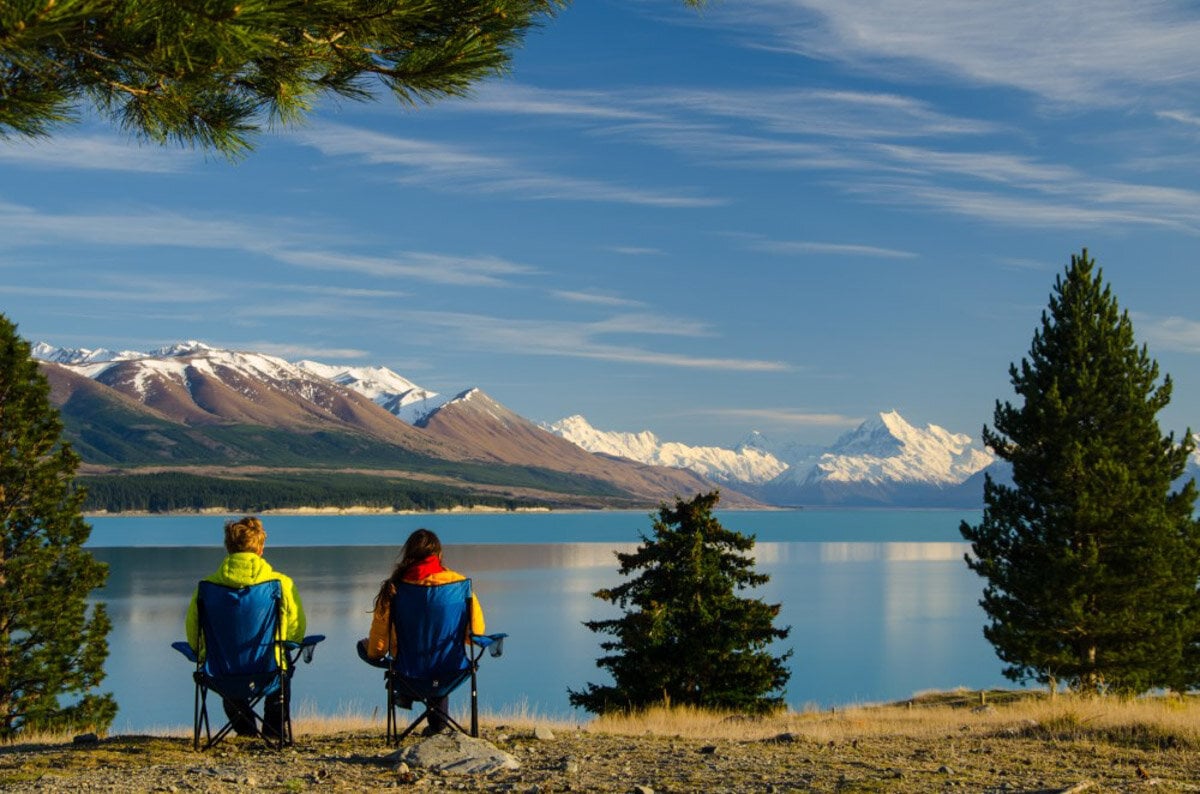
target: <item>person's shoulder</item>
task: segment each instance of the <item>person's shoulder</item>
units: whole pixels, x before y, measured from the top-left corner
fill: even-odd
[[[447,584],[462,581],[468,577],[450,569],[442,569],[444,570],[431,574],[420,582],[423,584]]]

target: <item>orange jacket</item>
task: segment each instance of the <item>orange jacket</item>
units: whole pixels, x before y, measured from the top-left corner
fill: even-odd
[[[377,660],[392,653],[395,647],[395,636],[391,626],[390,615],[391,598],[388,598],[374,610],[367,645],[367,655],[370,660]],[[448,569],[444,569],[418,580],[413,583],[429,586],[461,581],[467,577]],[[472,634],[483,634],[485,630],[484,616],[478,600],[472,592],[471,599],[471,613],[468,631]]]

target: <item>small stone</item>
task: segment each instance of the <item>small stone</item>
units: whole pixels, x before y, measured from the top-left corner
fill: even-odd
[[[952,775],[954,774],[954,770],[946,765],[941,765],[937,771],[939,774]]]
[[[553,741],[555,738],[554,732],[547,727],[540,725],[535,727],[533,732],[534,738],[540,741]]]
[[[654,789],[648,786],[638,785],[633,788],[633,794],[654,794]]]

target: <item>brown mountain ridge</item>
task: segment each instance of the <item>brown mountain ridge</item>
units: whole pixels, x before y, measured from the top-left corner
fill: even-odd
[[[588,453],[513,412],[476,388],[441,406],[413,427],[361,394],[320,377],[286,366],[262,366],[265,357],[247,356],[247,362],[230,361],[226,350],[220,358],[203,353],[175,357],[166,365],[154,357],[111,363],[93,379],[76,367],[41,362],[70,439],[91,472],[106,471],[110,476],[169,471],[186,472],[216,466],[318,472],[374,471],[441,483],[464,492],[467,503],[471,493],[520,495],[522,502],[572,507],[644,507],[718,487],[692,472]],[[722,500],[727,507],[759,506],[753,500],[725,489]]]

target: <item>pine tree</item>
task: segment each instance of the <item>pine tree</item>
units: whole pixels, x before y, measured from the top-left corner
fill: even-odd
[[[1027,358],[1009,371],[1020,405],[996,402],[993,431],[984,427],[984,442],[1013,467],[1011,487],[987,478],[984,490],[985,509],[979,526],[961,525],[962,535],[973,544],[968,566],[987,580],[981,604],[990,621],[984,630],[1012,680],[1035,680],[1055,688],[1062,682],[1082,692],[1140,692],[1152,687],[1196,682],[1186,650],[1197,638],[1200,525],[1192,514],[1197,491],[1193,480],[1172,492],[1194,445],[1189,431],[1180,443],[1161,435],[1156,416],[1172,395],[1169,375],[1159,385],[1157,365],[1135,341],[1133,327],[1084,249],[1058,279]]]
[[[85,494],[71,485],[79,457],[59,438],[63,427],[50,401],[50,387],[31,358],[29,345],[16,334],[16,326],[0,313],[0,534],[0,741],[24,729],[108,728],[117,709],[110,695],[91,692],[102,680],[110,622],[102,604],[87,608],[86,597],[105,582],[108,569],[82,547],[91,532],[79,509]]]
[[[754,561],[743,554],[753,548],[755,538],[725,529],[712,514],[720,493],[697,494],[689,503],[677,498],[674,509],[662,504],[653,525],[653,539],[641,534],[642,543],[633,554],[617,553],[622,577],[640,570],[640,574],[613,588],[596,591],[595,596],[618,606],[626,612],[622,618],[585,622],[590,630],[616,637],[600,645],[609,654],[597,660],[597,666],[608,670],[616,683],[608,687],[587,683],[585,691],[568,693],[571,704],[595,713],[635,710],[656,704],[759,711],[771,710],[782,705],[782,690],[791,674],[785,664],[792,651],[773,657],[766,648],[773,641],[786,638],[791,628],[777,629],[772,624],[781,607],[734,593],[766,583],[770,577],[754,572]]]
[[[0,135],[40,136],[76,118],[80,106],[88,106],[138,136],[157,143],[172,141],[214,149],[235,156],[244,153],[264,122],[295,122],[324,98],[368,99],[382,88],[407,105],[466,94],[474,83],[503,71],[527,32],[554,16],[565,0],[223,0],[6,0],[0,3]]]

